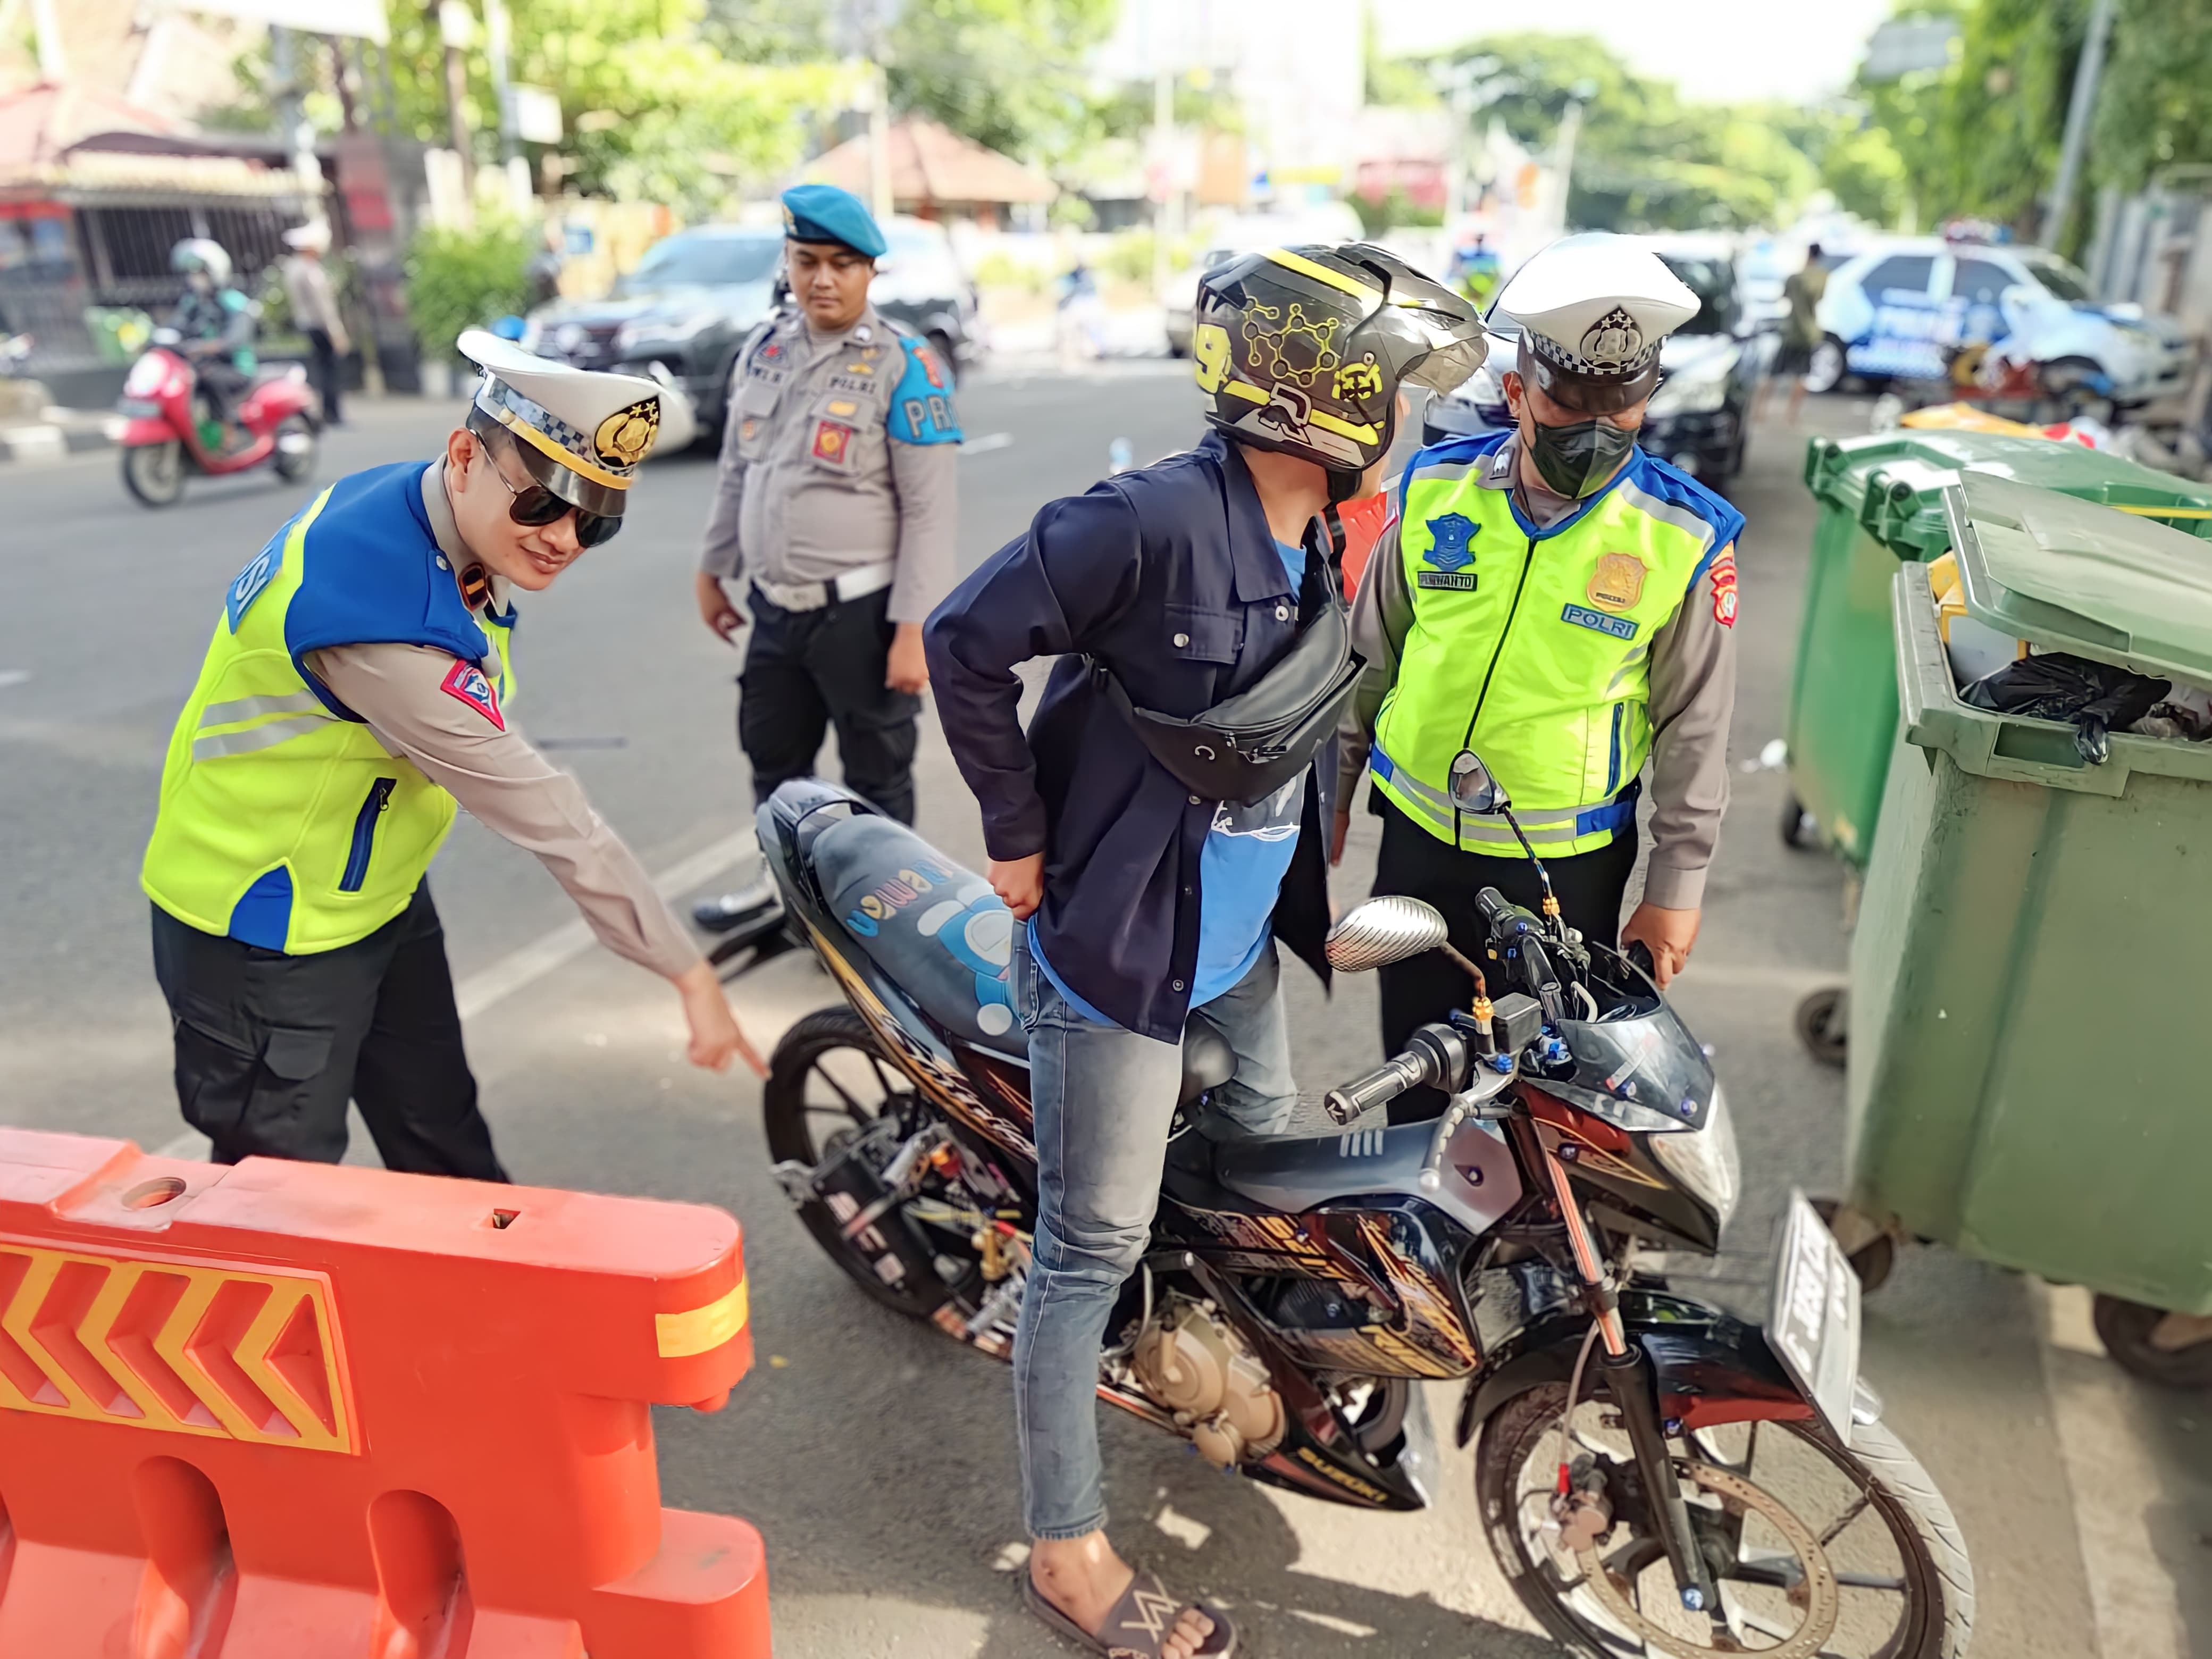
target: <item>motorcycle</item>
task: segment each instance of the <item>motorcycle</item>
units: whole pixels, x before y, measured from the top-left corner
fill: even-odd
[[[259,379],[240,398],[232,416],[240,441],[232,445],[227,430],[204,415],[196,372],[176,330],[155,329],[148,349],[131,368],[117,408],[126,419],[120,441],[123,483],[131,495],[148,507],[169,507],[180,498],[188,472],[214,477],[238,474],[268,463],[284,483],[295,483],[313,474],[321,430],[318,403],[299,364]]]
[[[1528,1610],[1559,1644],[1589,1658],[1754,1653],[1785,1659],[1953,1659],[1966,1650],[1973,1613],[1971,1566],[1952,1512],[1856,1376],[1859,1284],[1804,1195],[1793,1194],[1778,1240],[1764,1329],[1668,1285],[1652,1249],[1714,1255],[1738,1198],[1738,1161],[1724,1098],[1701,1048],[1639,963],[1576,933],[1548,897],[1539,916],[1486,890],[1486,963],[1460,957],[1436,910],[1410,897],[1372,898],[1346,913],[1328,936],[1330,963],[1355,972],[1440,950],[1471,975],[1468,1008],[1417,1032],[1406,1051],[1325,1096],[1338,1133],[1213,1142],[1201,1130],[1206,1096],[1234,1072],[1229,1048],[1199,1012],[1183,1040],[1182,1089],[1151,1245],[1110,1320],[1097,1395],[1250,1479],[1353,1508],[1413,1511],[1435,1501],[1440,1466],[1419,1383],[1464,1379],[1454,1439],[1475,1445],[1477,1495],[1488,1541]],[[982,880],[848,792],[811,778],[782,785],[757,814],[773,897],[714,953],[740,973],[787,950],[811,947],[846,999],[799,1021],[774,1051],[763,1112],[777,1175],[807,1231],[869,1297],[1002,1360],[1009,1356],[1030,1268],[1036,1178],[1024,1038],[1006,981],[1013,919]],[[1510,800],[1470,752],[1453,773],[1461,805],[1512,821]],[[1416,1087],[1443,1097],[1430,1121],[1369,1127],[1364,1115]]]

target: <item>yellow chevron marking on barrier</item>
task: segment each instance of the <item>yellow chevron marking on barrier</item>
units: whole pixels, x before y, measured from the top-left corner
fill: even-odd
[[[116,1257],[0,1239],[0,1407],[164,1431],[343,1453],[358,1450],[327,1279],[173,1261]]]

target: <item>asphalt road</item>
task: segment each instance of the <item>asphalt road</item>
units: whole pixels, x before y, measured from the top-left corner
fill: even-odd
[[[720,1415],[659,1414],[665,1502],[749,1516],[769,1538],[780,1651],[791,1659],[1062,1653],[1018,1608],[1012,1571],[1020,1538],[1006,1371],[866,1304],[801,1233],[767,1170],[753,1084],[687,1069],[675,998],[655,980],[574,939],[566,899],[538,866],[464,818],[434,873],[489,1115],[520,1181],[716,1202],[744,1220],[759,1364]],[[0,890],[0,1121],[170,1143],[179,1130],[136,871],[153,811],[162,751],[228,581],[297,501],[269,477],[203,485],[160,515],[132,505],[105,456],[0,471],[0,836],[11,878]],[[2107,1634],[2106,1659],[2192,1652],[2182,1631],[2166,1649],[2111,1645],[2130,1597],[2157,1592],[2212,1644],[2212,1449],[2194,1404],[2148,1398],[2096,1359],[2042,1342],[2029,1287],[1942,1251],[1914,1249],[1866,1310],[1866,1372],[1960,1515],[1980,1580],[1980,1653],[2004,1659],[2081,1659]],[[750,799],[731,732],[736,657],[696,622],[688,574],[714,476],[710,461],[673,457],[649,467],[625,534],[527,606],[517,643],[521,723],[580,775],[604,813],[685,898],[737,876]],[[1105,1425],[1118,1534],[1182,1587],[1231,1605],[1272,1656],[1546,1654],[1486,1559],[1464,1458],[1453,1457],[1440,1508],[1415,1518],[1358,1516],[1216,1475],[1178,1446],[1119,1419]],[[1780,775],[1744,770],[1680,1006],[1717,1055],[1741,1136],[1749,1194],[1715,1292],[1755,1304],[1769,1224],[1791,1184],[1831,1192],[1841,1175],[1842,1080],[1799,1052],[1789,1021],[1798,996],[1842,975],[1842,882],[1830,861],[1779,845]],[[1039,502],[1092,483],[1118,436],[1143,460],[1190,441],[1198,429],[1182,378],[1141,368],[1074,377],[994,377],[963,388],[963,568],[1018,532]],[[1802,434],[1763,430],[1733,495],[1750,520],[1740,551],[1741,682],[1732,753],[1746,763],[1782,730],[1812,509],[1798,478]],[[1333,1003],[1291,969],[1297,1061],[1312,1094],[1374,1060],[1372,988],[1343,982]],[[429,452],[459,410],[401,402],[362,407],[357,428],[331,436],[321,475]],[[805,958],[788,957],[743,981],[740,1011],[763,1042],[835,994]],[[957,857],[981,861],[974,807],[926,722],[920,827]],[[1372,821],[1360,815],[1337,889],[1345,902],[1363,893],[1375,850]],[[2076,1527],[2082,1502],[2119,1529],[2101,1547]],[[1864,412],[1832,401],[1810,416],[1844,430]],[[1431,1410],[1446,1422],[1455,1398],[1438,1388]]]

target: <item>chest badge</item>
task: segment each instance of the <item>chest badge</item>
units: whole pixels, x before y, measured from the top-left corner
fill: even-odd
[[[1474,561],[1470,542],[1480,527],[1465,515],[1455,512],[1425,521],[1434,544],[1424,558],[1425,562],[1442,571],[1462,571]]]
[[[852,427],[828,419],[817,422],[811,448],[814,458],[833,464],[841,464],[846,460],[854,430]]]
[[[1641,599],[1648,568],[1638,556],[1626,553],[1607,553],[1599,557],[1585,592],[1591,604],[1606,612],[1620,613],[1633,609]]]

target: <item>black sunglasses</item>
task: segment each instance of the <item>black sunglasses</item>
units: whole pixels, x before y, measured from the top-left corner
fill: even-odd
[[[488,444],[483,449],[489,467],[512,496],[508,514],[513,521],[528,527],[541,527],[553,524],[572,511],[575,516],[575,533],[580,548],[587,549],[601,545],[612,538],[621,527],[621,517],[596,514],[580,508],[534,481],[522,488],[514,485],[507,478],[493,450]]]

